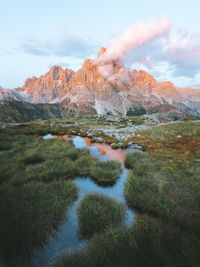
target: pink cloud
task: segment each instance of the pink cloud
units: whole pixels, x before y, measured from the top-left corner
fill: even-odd
[[[165,17],[159,21],[155,19],[151,20],[149,24],[145,24],[144,22],[139,22],[135,25],[133,25],[127,29],[123,35],[113,42],[111,44],[107,49],[106,52],[97,59],[96,63],[105,62],[110,60],[114,60],[123,59],[126,57],[127,53],[140,47],[144,45],[146,45],[157,39],[161,38],[166,35],[170,31],[172,23],[170,19]]]

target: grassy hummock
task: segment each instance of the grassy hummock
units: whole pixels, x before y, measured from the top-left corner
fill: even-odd
[[[127,267],[134,266],[138,267],[155,266],[175,266],[180,267],[193,266],[198,267],[200,258],[199,249],[200,242],[196,236],[189,235],[184,233],[177,228],[173,228],[170,224],[164,224],[156,218],[152,218],[146,215],[137,215],[134,227],[127,228],[119,227],[112,228],[107,231],[94,236],[89,242],[86,250],[75,253],[69,253],[61,257],[55,267],[73,267],[71,266],[82,267],[94,266],[97,267],[120,267],[122,266]]]
[[[200,200],[199,196],[200,186],[199,178],[200,168],[200,122],[188,120],[171,124],[162,125],[156,128],[137,131],[128,133],[120,146],[125,147],[129,142],[141,145],[146,152],[138,154],[136,152],[126,155],[126,167],[130,169],[125,186],[125,198],[130,208],[136,208],[143,214],[137,215],[134,225],[128,228],[116,225],[101,227],[102,223],[95,214],[95,222],[99,225],[97,234],[91,236],[85,249],[80,252],[67,254],[59,261],[58,266],[93,266],[97,267],[122,266],[159,266],[198,267],[200,260]],[[42,136],[48,133],[57,135],[65,134],[67,130],[69,134],[103,138],[108,143],[119,143],[118,136],[126,134],[119,129],[134,123],[133,119],[100,117],[73,118],[27,123],[18,125],[10,124],[0,126],[0,151],[4,151],[0,156],[0,258],[7,259],[8,266],[23,266],[15,258],[27,256],[36,248],[43,245],[65,216],[66,209],[76,197],[76,186],[70,181],[77,176],[89,176],[97,183],[104,185],[112,185],[121,174],[121,166],[116,162],[100,162],[96,159],[91,158],[88,150],[76,150],[70,140],[63,140],[59,138],[45,141]],[[104,212],[107,205],[102,205],[103,217],[106,223],[110,216],[109,211]],[[90,213],[84,221],[87,227]],[[92,209],[93,205],[87,205],[86,211]],[[116,130],[117,134],[113,134],[111,129]]]
[[[126,167],[130,169],[126,180],[124,193],[127,203],[130,208],[136,208],[141,212],[137,215],[133,226],[127,228],[119,227],[113,227],[107,231],[99,233],[90,239],[86,248],[80,252],[67,254],[58,261],[57,267],[78,266],[82,267],[88,266],[103,267],[134,266],[138,267],[155,266],[167,266],[184,267],[191,266],[198,267],[200,260],[200,232],[199,228],[200,222],[200,200],[199,196],[200,184],[199,180],[200,166],[199,162],[200,158],[200,125],[199,121],[185,121],[171,124],[163,125],[153,129],[142,130],[130,138],[131,142],[142,145],[145,152],[139,154],[135,152],[128,154],[125,161]]]
[[[66,208],[77,198],[77,189],[75,184],[70,181],[55,181],[48,184],[33,182],[18,187],[2,186],[0,190],[0,218],[1,216],[0,225],[0,248],[1,254],[8,262],[11,261],[16,262],[21,257],[27,256],[38,246],[42,245],[50,236],[54,231],[54,230],[66,216]]]
[[[97,233],[107,230],[111,227],[116,226],[122,224],[123,220],[125,216],[125,209],[123,205],[118,203],[117,201],[105,196],[98,194],[93,193],[89,193],[80,201],[78,209],[79,229],[81,235],[85,237],[90,237]]]
[[[165,187],[163,186],[161,187],[159,183],[153,180],[148,178],[140,177],[134,175],[134,172],[129,172],[128,178],[126,183],[125,186],[125,197],[127,202],[130,207],[138,209],[140,211],[148,213],[154,215],[158,215],[168,220],[172,220],[173,219],[173,215],[172,208],[170,204],[170,201],[166,198],[164,193]]]
[[[92,165],[90,169],[90,173],[91,177],[97,184],[104,185],[113,185],[120,176],[122,170],[121,165],[121,163],[117,161],[108,161],[106,162],[96,162],[96,164]]]

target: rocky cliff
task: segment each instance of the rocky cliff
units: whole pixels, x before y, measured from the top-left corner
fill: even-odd
[[[59,103],[67,115],[75,115],[84,113],[113,114],[134,114],[134,110],[138,113],[151,112],[157,110],[166,110],[166,106],[168,106],[167,110],[178,110],[184,113],[191,113],[196,116],[200,116],[200,89],[182,88],[177,87],[170,82],[166,82],[158,83],[153,76],[142,70],[131,70],[122,66],[120,61],[114,60],[110,60],[106,62],[101,62],[101,58],[107,49],[101,48],[96,60],[87,59],[79,70],[76,73],[69,69],[63,69],[57,66],[53,66],[48,73],[37,78],[36,77],[28,78],[22,88],[15,88],[13,92],[26,96],[25,100],[34,103]],[[165,104],[165,108],[160,107]]]

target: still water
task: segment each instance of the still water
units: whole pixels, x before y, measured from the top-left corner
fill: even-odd
[[[85,246],[87,242],[86,240],[81,240],[79,237],[77,229],[78,229],[77,208],[79,202],[86,194],[90,192],[99,193],[108,196],[117,200],[125,205],[127,209],[127,215],[124,221],[124,225],[128,226],[132,225],[134,221],[135,212],[127,207],[123,193],[124,185],[127,175],[128,170],[123,168],[120,178],[117,180],[116,184],[111,187],[102,187],[96,184],[88,177],[84,178],[82,177],[78,177],[72,181],[76,184],[79,190],[78,194],[78,198],[71,206],[68,211],[68,215],[59,228],[47,244],[40,248],[35,251],[33,258],[33,266],[37,267],[48,266],[52,266],[54,262],[58,259],[60,255],[69,251],[74,251],[81,248]],[[119,160],[123,164],[124,159],[126,153],[131,150],[113,149],[107,144],[91,143],[89,138],[84,138],[77,136],[73,136],[72,140],[75,147],[81,149],[86,148],[90,150],[90,155],[97,158],[102,161],[113,160]],[[43,139],[54,138],[61,138],[70,139],[67,135],[61,137],[49,135],[45,135]]]

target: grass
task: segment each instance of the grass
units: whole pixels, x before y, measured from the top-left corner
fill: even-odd
[[[161,187],[159,182],[146,178],[135,176],[134,171],[129,173],[128,179],[125,185],[125,197],[129,206],[133,207],[131,208],[136,208],[141,211],[144,212],[159,216],[166,220],[171,221],[173,220],[173,214],[170,202],[165,196],[166,195],[162,192],[166,190],[164,186]]]
[[[194,229],[198,232],[198,225],[200,221],[200,211],[198,207],[199,199],[198,195],[199,181],[198,174],[200,170],[199,166],[191,162],[191,165],[185,166],[182,168],[178,167],[180,163],[175,161],[176,159],[174,152],[167,151],[173,160],[173,168],[170,167],[171,161],[166,160],[166,158],[162,158],[159,154],[142,153],[143,159],[137,159],[132,155],[126,157],[129,159],[129,165],[133,167],[129,172],[125,187],[125,197],[129,206],[143,212],[155,215],[161,218],[165,221],[175,224],[184,229],[190,227]],[[191,216],[187,215],[191,214]]]
[[[89,193],[83,198],[79,204],[78,211],[79,226],[79,230],[81,235],[87,238],[92,236],[97,233],[107,230],[113,226],[121,225],[125,216],[125,209],[123,205],[118,203],[117,201],[105,196],[99,194]]]
[[[80,176],[84,176],[85,177],[90,176],[90,170],[91,166],[94,166],[98,161],[97,159],[93,158],[92,158],[89,156],[83,156],[79,158],[75,163],[75,167]]]
[[[136,218],[134,225],[128,228],[111,227],[108,231],[100,233],[91,238],[86,249],[80,252],[67,254],[58,261],[56,267],[79,266],[93,266],[97,267],[106,266],[134,266],[138,267],[149,266],[175,266],[186,267],[191,266],[195,267],[199,266],[200,258],[200,232],[199,228],[200,222],[200,199],[199,195],[200,185],[199,179],[200,163],[196,160],[200,158],[200,122],[187,121],[164,125],[157,128],[145,130],[139,132],[128,140],[143,146],[145,153],[135,152],[127,154],[125,162],[126,167],[130,169],[128,175],[124,190],[126,201],[130,208],[137,209],[139,212]]]
[[[153,267],[160,266],[164,266],[168,267],[173,266],[183,267],[192,266],[196,267],[199,266],[200,255],[199,252],[199,240],[194,236],[189,236],[183,233],[179,229],[171,227],[169,224],[164,224],[158,220],[145,215],[138,215],[134,227],[126,228],[113,228],[108,231],[99,234],[90,240],[88,244],[87,250],[76,253],[70,253],[65,255],[57,262],[56,267],[70,267],[68,266],[84,267],[88,266],[101,267],[105,266],[108,267],[122,267],[120,266],[128,267],[132,266],[139,267],[144,267],[148,266]]]
[[[113,185],[120,176],[121,172],[121,163],[116,161],[108,161],[106,162],[96,162],[96,164],[90,167],[90,171],[91,177],[97,184],[104,185]]]
[[[48,184],[32,182],[28,184],[18,187],[3,186],[0,190],[0,218],[1,216],[0,225],[0,247],[1,255],[9,262],[10,260],[14,262],[19,258],[30,254],[34,248],[43,244],[52,234],[61,221],[66,217],[66,208],[77,198],[77,186],[70,181],[55,181]]]
[[[85,149],[81,150],[75,148],[71,140],[66,140],[59,138],[44,140],[42,136],[48,133],[57,134],[63,134],[60,128],[52,125],[52,121],[43,123],[27,123],[19,125],[9,125],[5,128],[0,130],[0,148],[5,151],[0,156],[0,215],[1,219],[0,224],[0,255],[8,265],[17,265],[18,260],[26,256],[28,259],[35,248],[44,244],[54,232],[62,221],[66,216],[66,210],[77,197],[77,189],[71,180],[79,176],[86,176],[91,175],[91,168],[97,166],[101,168],[98,164],[98,160],[90,157],[89,151]],[[113,169],[108,167],[104,174],[110,174],[116,165],[112,162]],[[20,261],[19,266],[23,263]]]
[[[199,266],[200,258],[200,212],[199,181],[200,165],[197,161],[200,157],[200,123],[189,118],[185,121],[161,126],[153,129],[143,130],[123,142],[131,142],[141,145],[145,149],[144,153],[136,152],[128,154],[125,161],[126,167],[130,169],[124,191],[127,203],[131,207],[140,211],[133,226],[128,228],[119,227],[115,225],[101,227],[102,221],[98,221],[101,217],[95,216],[95,225],[99,225],[98,232],[91,236],[87,247],[81,252],[67,254],[58,262],[57,266],[156,266]],[[72,141],[59,138],[48,140],[43,140],[43,135],[50,133],[57,135],[63,134],[67,131],[71,131],[71,134],[87,135],[91,125],[91,129],[100,128],[110,128],[126,127],[127,123],[135,124],[133,118],[128,119],[116,117],[109,122],[104,118],[92,116],[87,118],[71,118],[38,122],[25,123],[21,125],[9,125],[5,128],[0,130],[0,150],[6,151],[0,155],[0,237],[0,255],[12,266],[16,265],[16,258],[22,256],[31,254],[34,248],[44,244],[56,229],[65,216],[65,211],[76,197],[77,189],[71,180],[78,176],[88,176],[100,185],[112,185],[121,174],[121,165],[117,162],[100,162],[96,159],[91,158],[88,150],[78,150],[74,148]],[[85,221],[85,226],[89,227],[89,221],[93,221],[94,216],[89,217],[95,210],[92,204],[85,207],[86,211],[92,209]],[[108,142],[118,142],[114,136],[104,136],[101,131],[96,130],[94,137],[102,136]],[[104,212],[108,205],[98,205],[102,211],[105,221],[109,220],[109,211]]]
[[[140,152],[134,151],[136,152],[127,153],[125,159],[124,163],[126,168],[130,168],[134,167],[134,166],[138,161],[139,160],[144,159],[144,154]]]

